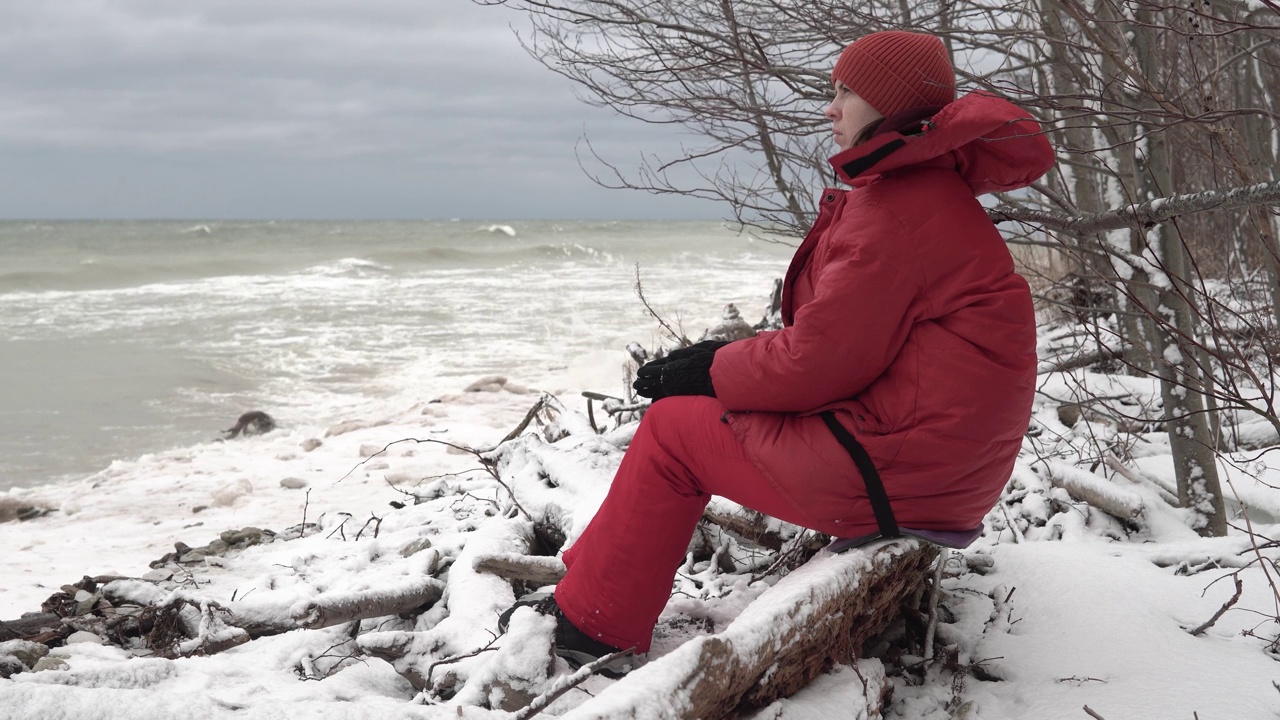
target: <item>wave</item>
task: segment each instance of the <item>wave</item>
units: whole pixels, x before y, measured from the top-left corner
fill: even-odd
[[[212,234],[212,230],[209,225],[199,224],[180,231],[180,234],[206,234],[204,235]]]
[[[340,259],[336,261],[313,266],[302,271],[302,274],[332,276],[350,276],[363,277],[384,274],[392,270],[391,266],[381,264],[371,260],[350,257]]]
[[[260,267],[250,260],[239,258],[200,259],[193,262],[177,259],[169,261],[161,255],[150,262],[127,258],[87,258],[57,267],[48,267],[7,271],[0,270],[0,294],[21,293],[31,294],[76,292],[115,291],[161,284],[179,284],[196,282],[213,277],[242,275],[252,273]]]
[[[16,271],[14,272],[0,272],[0,292],[9,289],[19,289],[38,288],[52,283],[68,275],[64,272],[48,271]]]
[[[561,263],[610,264],[618,261],[618,256],[593,244],[565,243],[503,244],[462,249],[454,247],[427,247],[380,252],[377,259],[349,257],[298,267],[268,267],[244,258],[201,258],[192,262],[155,260],[151,262],[119,261],[110,258],[79,261],[74,265],[52,268],[0,270],[0,294],[11,297],[74,293],[150,293],[161,287],[176,288],[219,282],[256,282],[293,276],[362,279],[437,271],[463,271],[471,269],[488,269],[516,264]]]
[[[472,267],[489,268],[508,264],[552,260],[583,260],[603,262],[612,262],[617,259],[612,253],[592,246],[571,242],[564,243],[510,244],[475,246],[465,249],[454,247],[427,247],[397,250],[380,254],[380,258],[394,262],[396,270],[410,273],[427,269],[464,269]]]
[[[560,244],[548,244],[540,245],[529,248],[530,253],[538,257],[598,260],[604,262],[612,262],[617,258],[611,253],[597,248],[576,243],[562,243]]]
[[[481,230],[491,233],[501,233],[511,237],[516,237],[517,233],[513,227],[509,225],[505,225],[493,224],[486,227],[482,227]]]

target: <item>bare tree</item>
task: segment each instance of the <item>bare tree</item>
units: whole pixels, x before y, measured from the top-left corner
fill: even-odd
[[[577,82],[589,104],[606,107],[645,122],[683,125],[704,141],[671,157],[651,156],[633,171],[624,171],[613,162],[591,153],[599,168],[592,175],[602,185],[700,197],[723,203],[739,222],[800,235],[814,219],[812,198],[833,175],[825,160],[830,146],[829,125],[820,112],[831,97],[830,69],[853,27],[880,27],[877,12],[891,18],[900,3],[883,0],[856,9],[830,0],[802,4],[770,0],[546,0],[476,0],[485,4],[502,4],[527,10],[533,22],[532,34],[521,39],[529,53],[548,68]],[[830,17],[847,16],[851,24],[833,27]]]

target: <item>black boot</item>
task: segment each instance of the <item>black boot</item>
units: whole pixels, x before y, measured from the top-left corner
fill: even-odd
[[[540,614],[554,617],[556,621],[555,642],[555,652],[575,669],[595,661],[602,657],[618,652],[618,648],[592,638],[574,625],[564,614],[556,602],[553,593],[534,593],[523,597],[500,615],[498,623],[499,633],[506,633],[512,614],[521,607],[529,607]],[[597,670],[601,675],[617,679],[633,668],[632,658],[628,655],[616,659]]]

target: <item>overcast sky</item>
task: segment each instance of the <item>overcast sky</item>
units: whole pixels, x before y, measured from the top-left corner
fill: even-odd
[[[528,28],[523,14],[501,7],[480,7],[466,0],[15,0],[0,3],[0,218],[718,218],[725,209],[702,202],[597,188],[581,171],[573,149],[584,131],[601,154],[627,168],[637,166],[641,152],[659,152],[689,138],[587,106],[575,98],[572,83],[548,71],[525,54],[511,30]]]

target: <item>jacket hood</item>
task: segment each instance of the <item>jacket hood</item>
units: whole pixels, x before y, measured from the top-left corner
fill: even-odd
[[[839,153],[829,160],[842,181],[855,186],[865,185],[880,175],[912,166],[953,167],[971,188],[975,196],[1025,187],[1048,171],[1055,161],[1054,152],[1039,125],[1027,112],[1001,97],[985,92],[973,92],[944,106],[930,118],[910,125],[910,130],[882,131],[864,143]]]

